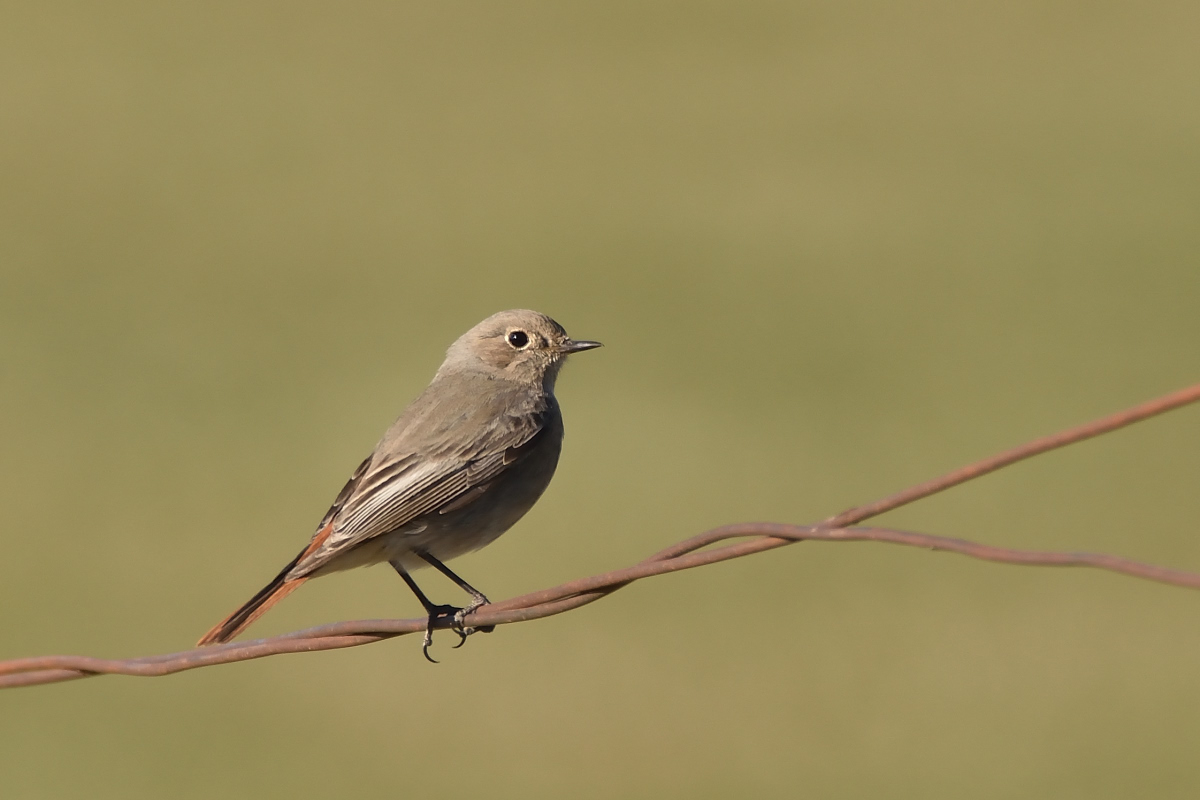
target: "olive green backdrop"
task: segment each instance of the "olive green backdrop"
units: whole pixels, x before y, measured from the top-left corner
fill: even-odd
[[[535,511],[498,543],[453,565],[496,599],[632,563],[669,543],[721,523],[756,519],[810,522],[1006,447],[1196,381],[1200,344],[1200,8],[1194,2],[840,3],[202,3],[7,3],[0,44],[0,658],[53,653],[131,656],[180,650],[265,582],[301,546],[353,467],[429,378],[454,337],[496,309],[533,306],[607,348],[574,361],[559,384],[569,432],[557,480]],[[0,792],[5,798],[528,797],[1191,798],[1200,779],[1200,595],[1108,574],[1001,566],[884,545],[808,544],[633,586],[583,611],[478,637],[429,666],[413,637],[337,653],[281,657],[156,679],[104,678],[0,693]],[[1013,546],[1104,551],[1200,569],[1200,409],[1189,409],[1002,472],[884,518],[889,524]],[[312,582],[255,626],[264,635],[343,618],[417,615],[417,604],[391,572],[377,567]],[[432,574],[425,581],[438,600],[461,596]]]

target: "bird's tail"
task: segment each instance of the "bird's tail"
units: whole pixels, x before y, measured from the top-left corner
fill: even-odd
[[[208,631],[198,642],[198,647],[223,643],[231,640],[273,606],[305,582],[310,576],[288,579],[288,575],[310,548],[306,548],[266,586],[239,608]]]

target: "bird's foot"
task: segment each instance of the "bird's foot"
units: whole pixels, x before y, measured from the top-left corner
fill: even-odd
[[[424,657],[432,663],[440,663],[430,656],[429,650],[433,643],[433,631],[437,628],[448,628],[460,636],[460,643],[454,647],[460,647],[466,637],[459,618],[463,612],[461,608],[449,605],[432,605],[427,608],[428,615],[427,624],[422,647]]]
[[[477,632],[489,633],[495,630],[495,625],[490,625],[475,627],[464,626],[465,617],[491,601],[481,593],[477,593],[466,607],[459,609],[455,615],[451,628],[460,635],[460,641],[454,648],[461,647],[465,642],[467,636]]]

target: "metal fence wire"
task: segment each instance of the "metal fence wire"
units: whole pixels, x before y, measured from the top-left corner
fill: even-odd
[[[1042,453],[1095,437],[1200,400],[1200,383],[1093,421],[1035,440],[968,465],[875,502],[849,509],[817,524],[743,523],[720,527],[679,542],[630,567],[568,582],[558,586],[483,606],[468,616],[465,624],[477,628],[522,622],[555,615],[594,602],[637,580],[733,559],[803,541],[876,541],[955,553],[985,560],[1029,566],[1086,566],[1182,587],[1200,588],[1200,574],[1147,564],[1108,554],[1021,550],[986,545],[967,540],[885,528],[857,526],[861,522]],[[49,656],[0,661],[0,688],[35,685],[102,675],[161,676],[192,669],[288,653],[320,651],[358,646],[426,630],[426,619],[342,621],[272,637],[132,659],[107,659],[79,656]],[[438,627],[449,627],[449,620],[442,620]]]

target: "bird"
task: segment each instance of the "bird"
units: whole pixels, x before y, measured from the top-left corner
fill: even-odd
[[[486,596],[449,569],[444,562],[487,545],[509,529],[539,500],[557,468],[564,433],[561,411],[553,389],[567,356],[602,346],[600,342],[574,339],[551,317],[525,308],[496,313],[471,328],[452,344],[429,386],[409,404],[342,488],[307,545],[258,593],[207,632],[198,642],[199,647],[228,642],[309,579],[350,568],[386,562],[393,567],[422,605],[428,618],[421,652],[429,662],[434,627],[450,627],[459,637],[458,648],[475,629],[464,627],[464,617],[489,602]],[[434,604],[413,580],[412,571],[430,566],[458,585],[472,599],[464,607]]]

